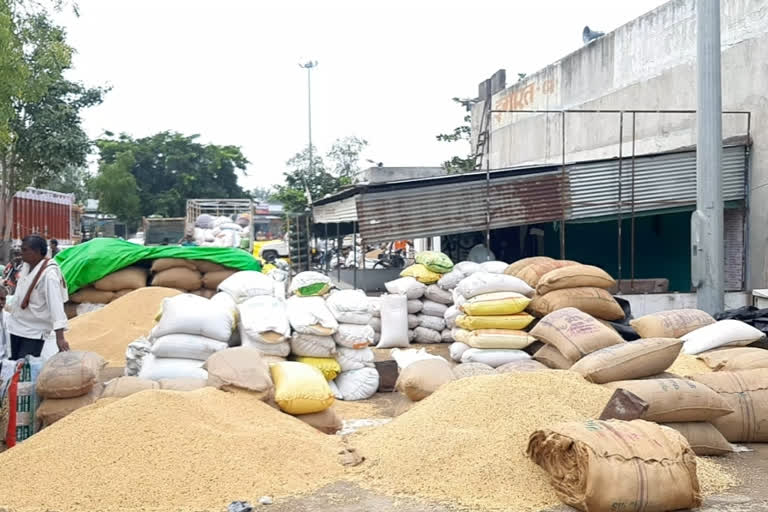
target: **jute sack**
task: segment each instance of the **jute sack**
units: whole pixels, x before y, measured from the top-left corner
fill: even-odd
[[[236,347],[217,352],[210,356],[203,366],[208,372],[207,385],[228,391],[234,388],[240,388],[262,394],[261,400],[265,401],[272,397],[273,384],[269,367],[258,350],[248,347]]]
[[[601,268],[589,265],[572,265],[553,270],[543,275],[539,280],[536,287],[537,294],[542,295],[555,290],[571,288],[586,287],[592,287],[604,289],[610,289],[617,283],[610,275]]]
[[[481,329],[472,331],[467,338],[466,344],[473,348],[488,349],[523,349],[535,341],[534,337],[524,331],[518,330],[494,329]]]
[[[123,376],[112,380],[107,383],[101,396],[103,398],[115,397],[118,398],[123,398],[139,392],[150,389],[159,389],[159,384],[155,381],[142,379],[132,376]]]
[[[624,312],[610,293],[603,289],[591,287],[581,287],[568,289],[556,290],[543,295],[536,295],[528,308],[535,316],[542,317],[553,312],[564,308],[573,307],[600,319],[611,321],[624,319]]]
[[[194,262],[190,260],[178,258],[160,258],[153,261],[151,268],[151,273],[158,273],[171,268],[180,267],[187,268],[191,270],[198,270]]]
[[[534,432],[529,439],[527,455],[549,474],[550,482],[558,496],[564,503],[583,511],[664,512],[672,510],[696,508],[702,503],[696,469],[696,457],[685,438],[675,430],[641,420],[628,422],[616,420],[603,421],[591,420],[584,422],[563,423]]]
[[[163,271],[155,275],[152,280],[152,286],[159,286],[173,288],[190,291],[202,288],[202,277],[201,272],[182,267],[175,267]]]
[[[768,442],[768,369],[753,369],[736,372],[717,372],[697,375],[693,377],[695,381],[707,386],[719,394],[732,409],[734,413],[711,420],[712,424],[731,442]]]
[[[533,359],[541,363],[551,369],[569,370],[573,363],[567,358],[553,345],[546,344],[533,355]]]
[[[554,270],[565,267],[579,265],[577,262],[568,260],[551,260],[549,261],[539,261],[531,263],[516,272],[515,276],[521,279],[534,289],[536,288],[540,279],[546,274]]]
[[[714,318],[706,312],[695,309],[678,309],[646,315],[630,321],[630,324],[635,330],[641,338],[654,338],[658,337],[675,338],[681,337],[696,329],[715,323]]]
[[[52,398],[46,398],[37,409],[36,414],[36,418],[41,422],[42,428],[47,427],[65,417],[78,409],[94,403],[98,400],[102,392],[103,386],[97,383],[89,393],[78,397],[58,399]]]
[[[298,415],[294,416],[296,418],[311,426],[321,432],[330,435],[335,434],[343,428],[343,422],[332,406],[323,411],[316,413]]]
[[[235,270],[223,270],[221,271],[210,272],[203,274],[202,279],[202,283],[204,288],[211,290],[216,290],[221,283],[236,272]]]
[[[116,291],[126,289],[135,289],[145,287],[147,282],[147,272],[144,268],[136,267],[128,267],[112,273],[93,283],[93,287],[99,290],[106,291]]]
[[[670,338],[649,338],[641,340],[613,345],[588,354],[574,364],[569,370],[582,374],[587,381],[599,384],[621,380],[627,380],[645,377],[662,373],[672,365],[682,349],[682,340]]]
[[[664,426],[674,429],[684,436],[695,453],[699,456],[707,456],[722,455],[733,452],[732,446],[718,430],[711,423],[705,422],[687,422],[683,423],[666,423]]]
[[[529,265],[536,263],[550,262],[554,260],[552,258],[544,256],[536,256],[534,257],[530,257],[524,258],[512,263],[505,269],[504,273],[508,275],[516,276],[518,272]]]
[[[207,379],[187,378],[177,378],[175,379],[163,379],[159,380],[159,385],[161,390],[182,391],[193,391],[207,386]]]
[[[36,386],[38,395],[44,398],[71,398],[81,396],[90,392],[94,387],[101,371],[107,364],[103,357],[93,352],[77,351],[67,351],[54,354],[44,365],[38,377]]]
[[[654,379],[650,380],[629,380],[612,382],[604,385],[611,389],[623,389],[636,395],[650,405],[642,419],[658,422],[682,422],[713,421],[722,416],[729,414],[734,410],[725,399],[704,384],[686,379]]]
[[[107,304],[115,298],[115,293],[111,291],[106,291],[98,290],[92,287],[85,287],[72,294],[69,299],[73,302],[80,304]]]
[[[508,363],[496,368],[497,373],[526,372],[546,370],[550,369],[543,364],[533,359],[529,359],[527,360],[521,360]]]
[[[395,386],[397,390],[404,394],[413,401],[419,401],[427,397],[436,391],[443,385],[455,379],[453,372],[449,363],[441,358],[431,358],[414,362],[401,370]]]
[[[572,307],[568,307],[550,313],[543,317],[529,333],[537,339],[553,346],[572,364],[588,354],[606,347],[624,343],[623,339],[614,331],[601,323],[590,315]]]
[[[122,289],[124,290],[119,290],[115,292],[114,293],[113,301],[132,292],[136,290],[133,289]]]
[[[454,375],[457,380],[459,379],[481,375],[497,374],[496,370],[492,367],[486,364],[480,363],[463,363],[456,366],[452,369]]]
[[[740,347],[736,348],[729,348],[719,349],[702,353],[698,355],[698,359],[702,360],[706,365],[714,371],[737,371],[761,368],[768,368],[768,350],[750,347]]]
[[[228,270],[232,270],[229,268],[221,265],[210,261],[202,260],[193,260],[194,264],[198,271],[204,274],[207,273]]]

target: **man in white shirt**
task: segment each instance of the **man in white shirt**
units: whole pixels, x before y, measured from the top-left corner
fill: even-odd
[[[9,342],[4,320],[5,314],[4,309],[6,304],[7,290],[1,283],[0,285],[0,359],[6,359],[10,357],[9,346]]]
[[[55,331],[57,345],[60,351],[70,350],[63,333],[67,326],[67,319],[64,309],[64,304],[68,299],[66,284],[60,270],[54,259],[46,258],[48,248],[45,239],[37,235],[31,235],[23,238],[21,247],[23,264],[18,280],[16,290],[7,321],[7,326],[11,340],[11,359],[17,360],[29,355],[40,357],[45,338],[51,331]]]

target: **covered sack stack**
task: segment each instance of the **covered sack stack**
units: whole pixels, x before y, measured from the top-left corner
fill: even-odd
[[[135,267],[127,267],[112,273],[73,293],[70,297],[71,302],[79,304],[106,304],[136,289],[147,286],[148,273],[145,268],[133,266]]]

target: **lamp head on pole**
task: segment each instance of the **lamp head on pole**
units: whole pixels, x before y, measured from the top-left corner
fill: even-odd
[[[298,63],[299,67],[306,69],[311,69],[317,67],[318,63],[317,61],[312,61],[310,60],[304,63]]]

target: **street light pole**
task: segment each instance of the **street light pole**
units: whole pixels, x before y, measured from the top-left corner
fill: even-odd
[[[313,172],[313,158],[312,135],[311,97],[311,70],[318,66],[318,61],[308,61],[303,64],[299,64],[300,67],[307,70],[308,96],[308,125],[309,147],[309,172]],[[312,204],[312,200],[310,191],[305,177],[304,182],[306,197],[310,205]]]

